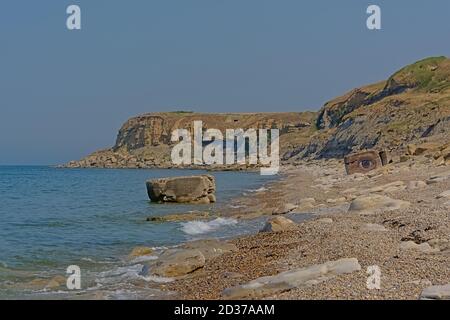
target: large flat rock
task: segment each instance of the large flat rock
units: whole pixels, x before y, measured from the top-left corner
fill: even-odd
[[[314,285],[325,281],[341,274],[348,274],[362,269],[356,258],[346,258],[327,262],[323,264],[287,271],[274,276],[261,277],[242,285],[226,289],[222,293],[223,297],[229,299],[238,299],[255,298],[273,294],[289,290],[297,287]]]

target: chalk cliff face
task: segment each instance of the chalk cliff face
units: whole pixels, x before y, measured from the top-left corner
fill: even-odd
[[[450,141],[450,59],[443,57],[437,57],[421,60],[398,71],[385,81],[355,89],[342,96],[327,102],[318,112],[286,113],[212,114],[199,114],[186,112],[156,113],[145,114],[128,120],[119,131],[115,145],[110,149],[98,151],[79,161],[71,161],[67,167],[121,167],[142,168],[151,167],[171,167],[170,152],[174,144],[171,140],[171,135],[174,129],[188,129],[192,131],[194,121],[202,120],[204,129],[212,128],[219,129],[224,133],[226,129],[271,128],[280,128],[280,154],[284,161],[292,162],[306,158],[324,158],[341,157],[353,151],[378,147],[401,152],[408,143],[420,140],[438,140],[444,142]]]

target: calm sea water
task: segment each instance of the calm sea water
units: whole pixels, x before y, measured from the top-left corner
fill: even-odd
[[[93,272],[97,270],[104,272],[120,265],[122,259],[134,247],[140,245],[157,247],[174,245],[196,238],[233,236],[252,229],[248,226],[243,226],[234,221],[218,219],[210,222],[186,223],[153,223],[145,221],[147,217],[186,212],[192,210],[213,210],[246,191],[258,188],[273,178],[253,173],[231,172],[212,172],[216,179],[218,204],[212,205],[201,205],[153,204],[149,202],[145,185],[147,179],[162,177],[205,173],[200,171],[164,170],[59,169],[41,166],[0,166],[0,296],[21,296],[20,286],[14,283],[38,276],[60,274],[70,265],[74,264]]]

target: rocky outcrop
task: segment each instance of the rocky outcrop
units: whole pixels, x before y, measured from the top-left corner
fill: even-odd
[[[316,116],[316,112],[266,113],[214,114],[183,112],[167,112],[165,113],[150,113],[131,118],[122,125],[117,136],[115,145],[111,148],[98,151],[78,161],[72,161],[64,166],[73,168],[82,167],[120,168],[150,168],[154,167],[169,168],[173,166],[170,155],[172,147],[178,142],[171,141],[172,132],[177,129],[187,129],[193,134],[193,121],[202,121],[204,129],[215,128],[224,133],[226,129],[263,129],[278,128],[280,132],[280,151],[282,155],[292,149],[299,143],[296,141],[306,141],[315,129],[314,123]],[[238,169],[243,166],[236,166],[229,169]]]
[[[198,204],[205,203],[203,204],[211,203],[216,201],[215,194],[215,180],[213,176],[209,175],[202,175],[198,176],[193,176],[179,177],[156,179],[147,181],[147,193],[152,202],[165,202],[188,203]]]

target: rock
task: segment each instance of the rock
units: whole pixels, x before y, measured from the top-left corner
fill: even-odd
[[[186,243],[182,247],[186,249],[195,249],[201,252],[207,261],[208,260],[217,257],[225,253],[236,251],[238,250],[237,246],[231,243],[225,241],[221,241],[214,239],[208,239],[204,240],[198,240]]]
[[[442,144],[434,143],[423,143],[418,145],[412,144],[408,145],[407,148],[408,154],[411,155],[416,156],[424,154],[424,153],[433,151],[439,149],[439,148],[441,145]]]
[[[347,201],[347,198],[345,197],[338,197],[340,198],[328,199],[325,201],[329,204],[336,204],[343,203]]]
[[[446,284],[448,285],[442,285],[432,286],[424,289],[421,294],[420,297],[421,299],[446,300],[450,300],[450,284]]]
[[[426,182],[428,185],[438,183],[445,181],[450,178],[450,173],[443,173],[438,175],[430,177]]]
[[[373,232],[384,232],[388,231],[383,225],[368,223],[367,223],[363,225],[361,229],[364,231]]]
[[[277,216],[277,217],[272,218],[268,221],[260,232],[279,232],[284,231],[293,230],[297,228],[297,224],[291,220],[281,216]]]
[[[409,156],[405,155],[401,155],[399,159],[399,162],[406,162],[410,159]]]
[[[315,221],[321,223],[329,224],[333,223],[333,220],[330,218],[322,218]]]
[[[366,213],[376,211],[390,211],[408,207],[410,204],[409,202],[400,200],[393,199],[386,196],[378,195],[370,195],[364,196],[359,197],[352,201],[349,208],[349,212],[353,212],[353,211]]]
[[[50,279],[36,279],[31,281],[27,283],[26,287],[28,287],[33,288],[38,290],[47,289],[54,290],[62,287],[66,285],[67,279],[63,276],[58,275]]]
[[[298,203],[298,207],[299,209],[304,210],[311,209],[315,207],[316,200],[313,198],[303,198],[305,199],[301,199]]]
[[[210,203],[215,201],[215,197],[211,196],[215,194],[215,180],[213,176],[209,175],[202,175],[198,176],[191,176],[167,178],[158,179],[147,181],[147,190],[149,198],[154,202],[166,202],[189,203]]]
[[[387,193],[399,191],[406,189],[405,183],[402,181],[396,181],[384,185],[375,187],[368,190],[368,193],[376,193],[383,192]]]
[[[209,212],[195,211],[189,211],[188,213],[178,214],[172,214],[161,216],[157,216],[149,217],[145,220],[147,221],[154,222],[170,222],[189,221],[206,219],[210,218],[210,216]]]
[[[135,259],[134,258],[151,254],[153,251],[153,249],[148,247],[142,246],[138,246],[133,249],[129,255],[130,260],[131,259]]]
[[[413,190],[425,188],[427,186],[426,182],[422,181],[409,181],[407,185],[407,189],[409,190]]]
[[[323,264],[310,266],[310,267],[296,269],[280,273],[276,275],[258,278],[245,284],[223,290],[222,296],[227,299],[241,299],[256,298],[268,295],[272,295],[277,293],[304,286],[309,286],[321,283],[339,275],[346,274],[361,270],[361,267],[356,258],[350,258],[327,262]]]
[[[436,249],[433,249],[429,244],[425,242],[420,244],[416,244],[415,242],[411,241],[402,241],[400,245],[400,249],[405,251],[412,250],[418,251],[424,253],[430,253],[437,252],[440,250]]]
[[[183,250],[177,249],[170,249],[165,251],[154,264],[150,266],[150,272],[158,276],[166,277],[170,278],[183,276],[191,273],[201,268],[205,265],[205,256],[199,250],[195,249],[187,249]]]
[[[437,250],[438,251],[449,251],[450,249],[450,241],[447,239],[439,238],[435,238],[428,241],[427,242],[432,248]]]
[[[446,190],[448,191],[445,191],[438,195],[436,198],[439,199],[443,198],[450,199],[450,190]]]
[[[298,206],[290,203],[289,203],[282,205],[282,206],[275,209],[272,213],[273,215],[277,215],[286,214],[298,208]]]

